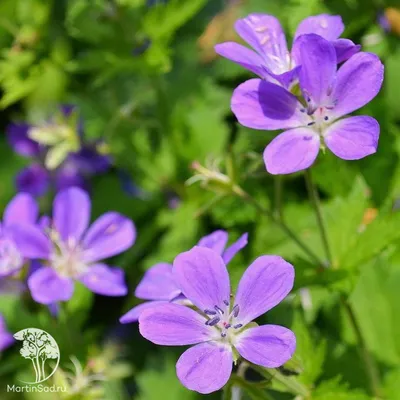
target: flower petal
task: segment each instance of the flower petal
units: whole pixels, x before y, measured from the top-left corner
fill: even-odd
[[[303,108],[294,95],[282,87],[260,79],[251,79],[238,86],[234,91],[231,101],[231,109],[241,125],[254,129],[269,130],[284,129],[307,125],[308,122],[311,122],[311,118],[305,113],[299,112]]]
[[[265,70],[262,66],[263,60],[258,54],[251,50],[237,43],[233,42],[224,42],[226,43],[216,44],[215,49],[216,53],[223,57],[228,59],[240,65],[246,69],[254,73],[259,76],[264,78],[269,77]]]
[[[83,243],[85,251],[84,257],[86,262],[92,262],[107,258],[120,253],[132,246],[136,237],[136,231],[134,225],[131,220],[116,212],[107,212],[96,220],[89,229],[84,238]]]
[[[276,74],[280,74],[289,70],[290,61],[287,46],[286,38],[281,25],[278,19],[270,15],[253,13],[242,19],[235,22],[235,29],[241,38],[254,48],[264,58],[264,63],[270,72]]]
[[[135,297],[146,300],[171,300],[181,294],[181,291],[176,284],[173,277],[172,266],[171,264],[163,263],[155,265],[148,270],[147,270],[135,291]]]
[[[211,249],[218,253],[219,255],[223,255],[222,254],[228,241],[228,233],[225,231],[221,230],[217,230],[208,235],[201,238],[197,245],[197,246]]]
[[[26,157],[34,157],[40,155],[40,145],[35,141],[29,138],[28,132],[31,127],[29,124],[13,123],[8,126],[6,131],[8,141],[14,151],[19,154]]]
[[[299,54],[300,60],[297,58],[296,62],[301,63],[301,68],[299,72],[299,82],[304,96],[309,103],[312,102],[315,107],[322,105],[326,102],[333,89],[337,67],[337,61],[335,49],[332,43],[321,37],[315,34],[307,34],[299,37],[295,43],[295,53]]]
[[[379,123],[374,118],[367,116],[356,116],[341,120],[331,125],[324,135],[327,147],[337,156],[346,160],[357,160],[363,158],[376,152],[378,145],[380,129]]]
[[[32,196],[26,193],[19,193],[10,201],[6,208],[4,212],[3,221],[4,227],[6,227],[16,223],[21,223],[32,224],[36,223],[38,217],[39,211],[38,205]]]
[[[346,115],[362,107],[371,101],[380,91],[383,81],[384,66],[378,57],[374,54],[370,53],[361,52],[351,57],[347,62],[342,65],[338,72],[336,87],[334,93],[334,97],[337,103],[331,114],[336,118]]]
[[[237,292],[235,302],[239,307],[238,322],[245,325],[274,307],[282,301],[286,297],[293,287],[294,279],[294,267],[279,256],[261,256],[254,261],[247,269],[244,273],[239,283]]]
[[[51,243],[49,239],[43,232],[40,228],[34,225],[26,224],[16,224],[10,226],[6,232],[10,235],[17,246],[18,249],[24,257],[31,259],[47,259],[49,255],[52,248]]]
[[[214,341],[209,343],[202,343],[190,348],[183,353],[179,359],[176,366],[177,375],[181,383],[188,389],[204,394],[208,394],[220,390],[228,381],[232,371],[233,360],[231,348],[227,345],[219,344]]]
[[[70,161],[67,160],[63,165],[59,167],[55,173],[54,181],[57,191],[61,191],[66,190],[73,187],[82,189],[87,191],[88,187],[88,183],[82,173],[75,165],[71,165]]]
[[[111,268],[104,264],[95,264],[90,267],[86,273],[79,277],[79,280],[90,290],[95,293],[106,296],[123,296],[127,294],[128,290],[124,280],[124,270],[117,268]]]
[[[61,191],[56,195],[53,206],[53,222],[56,229],[64,241],[72,239],[78,242],[87,228],[90,218],[91,205],[89,195],[84,191],[78,188],[74,187]]]
[[[271,174],[287,174],[299,171],[307,168],[313,164],[318,154],[320,146],[320,141],[319,136],[310,129],[306,128],[299,128],[286,131],[276,137],[266,148],[263,156],[267,171]]]
[[[14,341],[13,335],[7,332],[0,332],[0,352],[4,351],[5,349],[9,347],[13,344],[15,340]]]
[[[341,16],[334,16],[327,14],[320,14],[322,15],[312,16],[307,18],[300,22],[295,34],[295,39],[302,35],[312,33],[320,36],[327,40],[332,41],[340,37],[344,30],[344,25]]]
[[[337,59],[337,63],[341,63],[349,59],[354,55],[360,51],[361,47],[361,45],[357,45],[352,42],[351,40],[347,39],[338,39],[332,42],[335,48]]]
[[[292,331],[284,327],[276,325],[264,325],[245,330],[236,337],[235,347],[243,358],[255,364],[270,368],[275,368],[279,367],[292,358],[294,352],[296,347],[296,337]]]
[[[72,280],[68,278],[61,278],[51,267],[43,267],[34,272],[28,279],[28,285],[33,299],[37,302],[43,304],[51,304],[58,301],[67,301],[72,297],[74,289],[74,284]]]
[[[161,304],[143,311],[140,315],[139,320],[139,330],[143,337],[156,344],[174,346],[195,344],[209,340],[219,333],[216,328],[206,325],[206,319],[195,311],[188,307],[171,303],[166,304]]]
[[[39,164],[34,163],[29,166],[21,170],[17,175],[15,180],[17,189],[19,192],[23,192],[31,194],[33,196],[37,197],[41,196],[46,193],[49,187],[50,183],[50,176],[47,170]]]
[[[177,256],[174,261],[173,268],[175,280],[185,296],[195,305],[202,310],[213,310],[216,305],[222,309],[226,308],[225,302],[230,301],[230,285],[228,272],[222,258],[215,251],[202,247],[196,247]]]
[[[140,316],[143,311],[152,308],[156,307],[163,304],[168,304],[168,302],[166,301],[148,301],[134,307],[119,319],[120,323],[124,324],[136,322],[138,321]]]
[[[236,254],[248,244],[248,233],[245,233],[235,242],[225,250],[222,256],[224,263],[227,264],[231,261]]]

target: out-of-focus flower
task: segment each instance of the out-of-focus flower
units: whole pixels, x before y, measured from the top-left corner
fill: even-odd
[[[6,325],[5,322],[4,318],[0,313],[0,352],[1,352],[13,344],[14,340],[13,335],[7,331]]]
[[[275,368],[281,366],[291,358],[295,350],[296,340],[294,333],[285,327],[274,325],[258,326],[251,322],[280,303],[292,289],[294,280],[294,267],[278,256],[261,256],[250,265],[241,278],[235,298],[231,297],[230,279],[224,261],[216,252],[206,248],[195,247],[188,252],[180,254],[174,261],[173,270],[175,280],[185,296],[197,308],[195,309],[172,303],[161,304],[143,311],[139,318],[139,329],[142,336],[156,344],[169,346],[194,345],[182,354],[176,365],[177,375],[182,384],[191,390],[206,394],[219,390],[228,382],[232,371],[232,364],[237,361],[238,355],[252,363],[269,368]]]
[[[274,16],[263,14],[251,14],[245,18],[236,21],[235,28],[240,37],[252,47],[255,51],[234,42],[227,42],[216,45],[215,49],[218,54],[237,63],[264,79],[281,85],[288,88],[297,82],[298,74],[302,61],[298,49],[298,40],[302,35],[313,33],[319,35],[332,43],[333,48],[336,52],[336,62],[340,63],[348,59],[360,50],[360,46],[347,39],[338,39],[344,30],[344,25],[340,16],[334,16],[323,14],[306,18],[299,25],[296,31],[292,52],[288,51],[286,38],[280,22]]]
[[[123,271],[118,268],[111,268],[100,260],[119,254],[133,245],[136,237],[135,227],[131,220],[115,212],[107,212],[97,219],[93,224],[89,226],[91,203],[88,194],[79,188],[69,188],[58,193],[54,199],[52,221],[50,227],[46,229],[31,225],[20,224],[14,230],[14,236],[22,255],[28,258],[43,260],[43,266],[32,273],[28,279],[28,286],[35,301],[44,304],[51,304],[58,301],[66,301],[70,299],[74,290],[74,280],[78,280],[95,293],[110,296],[124,296],[127,292]]]
[[[346,160],[357,160],[376,152],[380,129],[379,124],[374,118],[367,116],[343,117],[359,109],[371,101],[379,92],[382,87],[384,66],[376,55],[362,52],[353,56],[337,70],[337,58],[334,45],[317,34],[301,35],[298,41],[298,50],[303,60],[299,78],[302,95],[301,101],[288,91],[280,86],[260,79],[252,79],[240,85],[234,92],[231,104],[232,110],[241,124],[250,128],[266,130],[289,129],[278,136],[264,150],[264,161],[268,172],[272,174],[288,174],[308,168],[313,164],[321,147],[327,146],[336,156]]]
[[[388,7],[384,11],[379,17],[378,21],[382,28],[387,32],[391,32],[399,36],[400,36],[400,9],[392,7]]]
[[[143,310],[150,308],[161,303],[172,302],[180,304],[187,304],[187,299],[183,296],[179,286],[174,282],[172,265],[167,263],[161,263],[153,266],[147,271],[137,287],[135,291],[135,296],[140,299],[147,301],[133,308],[120,319],[120,323],[129,323],[136,322]],[[198,242],[197,246],[208,248],[214,251],[223,258],[224,261],[227,265],[237,253],[247,245],[248,241],[248,233],[244,234],[230,246],[226,248],[228,240],[228,233],[222,230],[218,230],[204,237]]]
[[[111,158],[100,151],[101,143],[97,142],[85,142],[83,132],[83,127],[74,106],[63,106],[52,118],[40,125],[32,125],[15,123],[8,126],[7,131],[8,141],[16,153],[33,159],[32,164],[21,171],[16,178],[17,191],[29,193],[37,198],[46,193],[51,186],[58,191],[69,187],[76,186],[87,189],[87,179],[94,175],[105,173],[111,166]]]
[[[24,285],[16,278],[26,261],[23,254],[15,240],[16,231],[19,224],[23,224],[27,226],[34,226],[37,222],[39,212],[37,203],[29,194],[21,193],[13,198],[6,207],[3,215],[3,219],[0,225],[0,293],[18,293],[23,289]]]

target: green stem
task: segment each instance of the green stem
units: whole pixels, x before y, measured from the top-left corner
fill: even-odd
[[[276,175],[274,181],[274,191],[275,199],[274,197],[275,205],[274,203],[276,217],[280,219],[279,220],[283,221],[283,205],[282,207],[283,199],[283,177],[279,175]]]
[[[233,186],[233,193],[246,202],[250,204],[256,208],[260,213],[266,216],[273,222],[290,238],[316,263],[321,266],[321,261],[303,241],[282,221],[277,218],[269,209],[265,207],[261,204],[249,194],[242,189],[238,186]]]
[[[371,355],[368,349],[360,327],[357,320],[355,313],[350,303],[343,297],[341,297],[341,302],[348,316],[358,342],[361,355],[364,361],[366,373],[368,374],[370,380],[371,390],[377,400],[382,398],[381,390],[380,377],[379,369],[376,364],[374,359]]]
[[[323,219],[321,205],[317,190],[313,182],[312,177],[311,170],[307,169],[305,172],[305,178],[307,187],[311,201],[315,211],[320,232],[327,260],[330,266],[332,266],[332,252],[331,254],[328,238]]]

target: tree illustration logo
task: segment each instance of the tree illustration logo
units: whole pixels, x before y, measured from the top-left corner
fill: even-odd
[[[60,358],[60,353],[58,345],[54,338],[51,335],[44,331],[36,328],[27,328],[14,334],[15,339],[23,342],[22,347],[20,350],[20,354],[26,359],[28,359],[32,362],[35,374],[35,382],[22,382],[28,384],[35,384],[43,382],[50,378],[55,372],[59,364]]]

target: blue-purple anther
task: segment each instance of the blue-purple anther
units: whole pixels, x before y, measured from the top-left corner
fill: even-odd
[[[224,299],[223,303],[228,307],[224,310],[219,307],[220,306],[215,305],[214,308],[216,311],[205,309],[204,312],[207,315],[212,317],[206,321],[204,325],[211,326],[216,326],[221,332],[221,337],[224,338],[227,336],[227,331],[229,328],[238,329],[242,328],[243,324],[238,323],[234,323],[239,314],[240,309],[238,304],[234,305],[230,311],[230,302]],[[216,315],[218,311],[219,315]]]

